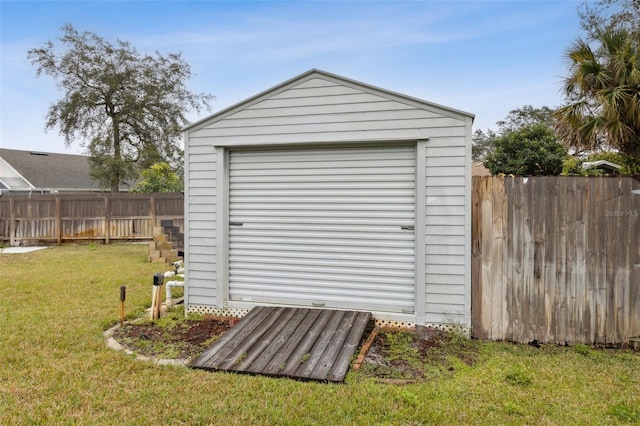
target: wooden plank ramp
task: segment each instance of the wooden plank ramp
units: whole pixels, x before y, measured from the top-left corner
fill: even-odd
[[[189,365],[194,368],[218,371],[226,371],[271,376],[281,376],[309,380],[337,382],[343,382],[350,365],[351,360],[372,317],[371,313],[365,312],[302,308],[272,307],[255,307],[234,326],[218,339]]]

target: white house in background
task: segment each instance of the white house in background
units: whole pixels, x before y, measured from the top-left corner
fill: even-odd
[[[185,200],[186,312],[242,315],[256,305],[279,305],[371,311],[380,323],[446,326],[451,324],[471,326],[471,150],[472,114],[393,92],[318,70],[311,70],[185,128]]]
[[[599,161],[586,162],[582,163],[583,169],[590,169],[595,168],[603,170],[610,173],[614,173],[618,172],[623,166],[604,160],[597,160]]]

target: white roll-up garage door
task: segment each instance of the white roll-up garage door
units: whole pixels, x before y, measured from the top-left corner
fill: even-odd
[[[415,295],[415,146],[410,146],[370,147],[236,151],[230,152],[229,199],[229,300],[234,301],[261,302],[305,306],[317,306],[388,312],[413,312]]]

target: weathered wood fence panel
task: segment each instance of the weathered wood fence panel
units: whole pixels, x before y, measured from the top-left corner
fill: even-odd
[[[161,218],[174,219],[175,225],[182,225],[184,218],[184,195],[179,193],[143,194],[67,194],[30,196],[22,195],[0,197],[0,241],[12,245],[50,243],[61,244],[65,242],[82,241],[98,241],[106,243],[117,241],[147,240],[153,238],[153,228]]]
[[[640,195],[633,194],[640,188],[640,177],[473,177],[472,256],[472,323],[474,337],[521,342],[541,341],[558,343],[615,344],[628,342],[629,338],[640,336]]]

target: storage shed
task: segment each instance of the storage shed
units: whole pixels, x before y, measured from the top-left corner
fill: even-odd
[[[185,200],[186,312],[242,316],[258,304],[371,311],[379,322],[397,325],[471,326],[471,150],[472,114],[393,92],[318,70],[312,70],[193,124],[185,129]]]

